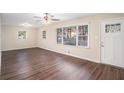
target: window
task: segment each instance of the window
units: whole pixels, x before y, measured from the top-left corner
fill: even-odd
[[[46,31],[43,31],[42,34],[43,39],[46,39]]]
[[[89,47],[89,24],[84,24],[86,25],[80,25],[67,27],[59,28],[57,30],[57,44],[69,45],[76,46],[81,46],[87,48]]]
[[[58,28],[57,31],[57,44],[62,44],[62,40],[63,36],[62,32],[62,28]]]
[[[121,24],[119,23],[115,24],[109,24],[105,25],[105,32],[107,33],[111,33],[120,32],[121,30]]]
[[[18,39],[26,39],[26,31],[18,31]]]
[[[75,26],[73,27],[67,27],[63,28],[63,41],[64,45],[76,45],[76,27]]]
[[[81,25],[83,26],[78,26],[78,46],[82,46],[87,47],[88,45],[88,25]]]

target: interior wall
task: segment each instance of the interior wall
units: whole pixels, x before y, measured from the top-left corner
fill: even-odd
[[[57,52],[64,54],[65,54],[77,57],[84,59],[90,60],[96,62],[100,62],[100,24],[102,20],[107,20],[113,18],[117,18],[124,17],[124,14],[119,14],[115,13],[117,14],[100,14],[92,15],[85,17],[81,17],[76,19],[64,21],[63,22],[59,22],[52,24],[43,26],[38,29],[38,33],[36,28],[28,28],[17,26],[12,26],[2,25],[2,51],[10,50],[21,49],[25,48],[38,47],[46,49]],[[79,25],[77,24],[82,24],[84,23],[88,23],[90,24],[89,39],[90,37],[89,48],[84,48],[77,46],[73,46],[57,44],[56,39],[56,28],[68,26]],[[23,30],[27,31],[28,35],[28,39],[26,40],[21,40],[17,39],[17,32]],[[47,37],[46,39],[42,39],[42,31],[45,30],[47,31]],[[70,53],[66,52],[69,51],[70,51]]]
[[[37,38],[37,29],[33,28],[29,28],[20,26],[12,26],[2,25],[2,51],[12,50],[19,49],[30,48],[35,47],[38,45],[36,44]],[[18,32],[19,31],[27,31],[27,39],[25,40],[21,40],[17,38]]]
[[[38,47],[46,49],[57,52],[64,54],[65,54],[77,57],[84,59],[90,60],[96,62],[100,62],[100,24],[102,20],[108,20],[108,19],[124,17],[124,14],[98,14],[94,15],[85,17],[77,18],[78,19],[69,20],[61,22],[56,23],[49,25],[41,26],[43,27],[39,28],[38,33]],[[56,37],[56,28],[68,26],[79,25],[77,24],[82,24],[85,23],[89,23],[90,25],[89,37],[90,39],[89,45],[90,47],[88,49],[76,46],[63,45],[57,44]],[[42,32],[43,30],[47,31],[46,39],[42,39]],[[67,53],[67,51],[70,51],[70,53]]]
[[[1,13],[0,15],[0,75],[1,73]]]

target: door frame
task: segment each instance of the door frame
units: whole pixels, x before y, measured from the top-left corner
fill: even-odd
[[[105,19],[100,21],[99,28],[99,35],[100,39],[99,43],[100,49],[100,63],[103,64],[107,64],[103,62],[102,61],[102,46],[101,48],[102,40],[102,25],[104,22],[108,22],[113,21],[111,22],[119,20],[124,20],[124,17],[119,17],[117,18],[111,18]],[[106,65],[110,65],[112,64],[108,64]]]

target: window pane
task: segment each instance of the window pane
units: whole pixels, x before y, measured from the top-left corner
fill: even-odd
[[[57,37],[57,43],[60,44],[62,43],[62,37],[58,36]]]
[[[64,27],[63,36],[63,41],[64,45],[76,45],[76,27],[66,27],[65,29]]]
[[[78,26],[78,46],[82,46],[87,47],[88,45],[88,25],[81,25],[83,26]]]
[[[62,29],[60,28],[58,29],[57,30],[57,36],[61,36],[62,34]]]
[[[63,29],[59,28],[57,30],[57,44],[62,44],[62,30]]]
[[[26,31],[18,31],[18,39],[26,39]]]
[[[122,31],[121,30],[121,24],[119,23],[115,24],[106,24],[105,27],[105,32],[108,33],[114,33]]]
[[[84,26],[80,26],[78,27],[79,35],[88,35],[88,25],[82,25]]]
[[[84,37],[80,36],[78,38],[78,45],[81,46],[87,46],[88,44],[88,36],[82,36]]]
[[[46,31],[43,31],[42,34],[43,39],[46,39]]]

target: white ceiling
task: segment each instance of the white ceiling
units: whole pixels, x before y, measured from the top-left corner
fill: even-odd
[[[39,13],[35,14],[37,13],[3,13],[2,16],[2,24],[7,25],[18,25],[18,26],[24,23],[28,23],[35,27],[38,27],[42,25],[42,22],[40,22],[34,21],[36,20],[32,17],[35,16],[43,16],[43,13],[39,14],[41,13],[37,14]],[[56,17],[54,18],[60,19],[60,21],[62,21],[76,18],[83,16],[92,15],[94,14],[88,13],[61,13],[55,14],[57,13],[50,13]]]

